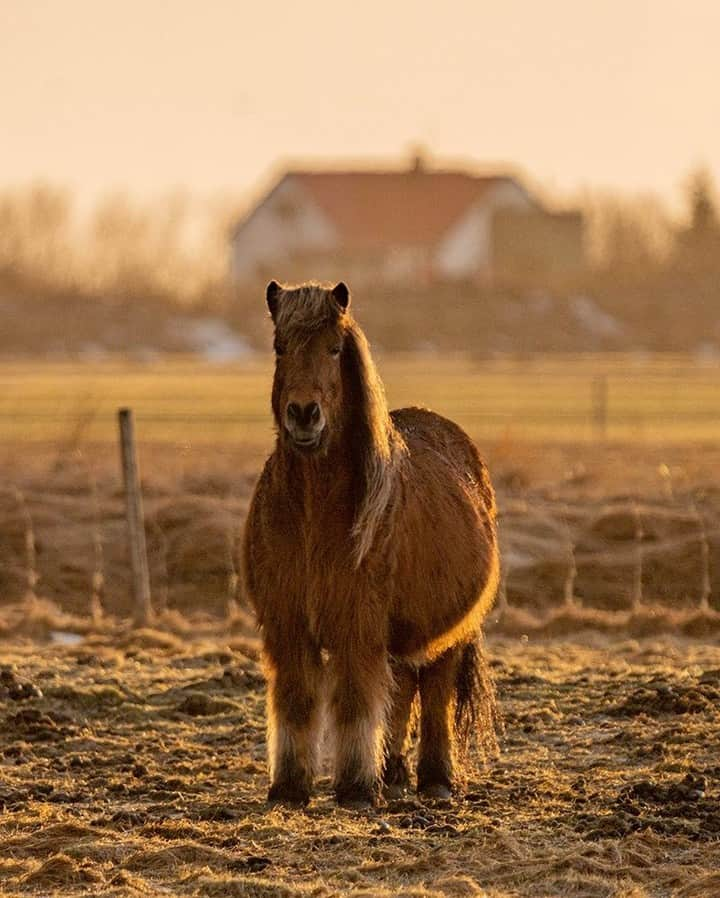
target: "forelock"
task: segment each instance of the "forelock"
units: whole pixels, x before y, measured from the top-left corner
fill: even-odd
[[[284,339],[307,338],[313,333],[336,323],[339,317],[338,309],[331,296],[331,289],[319,284],[310,283],[295,287],[283,288],[279,301],[275,325],[277,331]]]

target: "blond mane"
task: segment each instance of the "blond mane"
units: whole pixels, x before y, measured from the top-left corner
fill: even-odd
[[[397,471],[406,452],[404,441],[393,425],[389,413],[383,386],[371,357],[366,337],[355,321],[351,320],[347,328],[345,350],[356,395],[355,406],[360,432],[357,449],[364,482],[364,490],[356,513],[352,532],[355,543],[355,566],[359,567],[373,545],[379,528],[391,500]]]

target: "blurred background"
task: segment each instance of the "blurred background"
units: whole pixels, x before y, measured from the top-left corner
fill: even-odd
[[[488,412],[476,426],[536,430],[552,410],[586,434],[615,405],[617,434],[657,429],[659,413],[676,430],[677,413],[695,434],[710,426],[704,408],[656,404],[660,392],[687,393],[675,375],[707,382],[703,372],[720,361],[720,224],[715,176],[720,165],[717,35],[720,13],[712,2],[610,2],[589,10],[558,0],[540,10],[525,2],[495,5],[454,2],[441,12],[407,2],[366,4],[362,11],[326,1],[284,10],[281,28],[273,9],[248,11],[234,2],[22,3],[2,0],[0,127],[0,358],[57,364],[160,363],[187,357],[218,365],[265,359],[270,336],[261,291],[268,279],[345,278],[355,292],[355,307],[378,353],[432,355],[438,375],[450,356],[481,362],[504,360],[520,379],[504,391],[486,390],[471,413]],[[534,404],[522,371],[512,360],[551,356],[546,381],[553,400]],[[648,389],[628,398],[619,377],[643,362]],[[570,392],[556,403],[559,376]],[[244,413],[265,413],[254,397]]]
[[[329,3],[251,7],[228,0],[0,2],[0,431],[8,596],[30,588],[83,603],[102,578],[116,587],[115,608],[126,593],[116,448],[116,409],[128,405],[136,412],[158,589],[196,601],[197,581],[216,577],[219,608],[238,587],[231,547],[259,466],[273,443],[268,397],[273,364],[263,288],[268,280],[345,279],[376,354],[392,405],[426,404],[456,419],[478,439],[494,470],[506,514],[516,514],[509,595],[587,601],[603,608],[623,607],[643,594],[643,551],[668,557],[667,534],[682,529],[677,583],[659,566],[651,590],[719,603],[718,509],[709,491],[720,428],[720,107],[719,6],[709,0],[508,3]],[[609,547],[628,556],[622,588],[597,578],[598,565],[616,565]],[[585,586],[572,553],[582,544],[592,566]],[[651,496],[663,505],[662,516],[631,502],[626,497]],[[102,573],[116,547],[114,580]]]

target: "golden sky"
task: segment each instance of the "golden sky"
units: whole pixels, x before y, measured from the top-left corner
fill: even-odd
[[[0,185],[41,178],[68,185],[86,199],[119,187],[143,196],[182,186],[201,194],[225,190],[236,196],[259,188],[282,158],[329,160],[341,158],[398,160],[418,141],[439,158],[474,160],[484,165],[509,164],[552,189],[566,193],[587,185],[658,191],[672,201],[689,169],[703,163],[720,179],[720,4],[717,0],[473,0],[355,0],[270,0],[0,0]]]

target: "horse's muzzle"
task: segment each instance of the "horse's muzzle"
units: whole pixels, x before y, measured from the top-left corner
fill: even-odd
[[[311,402],[303,406],[291,401],[287,406],[285,416],[285,427],[294,447],[304,452],[312,452],[320,447],[326,423],[325,417],[319,404],[315,402]]]

